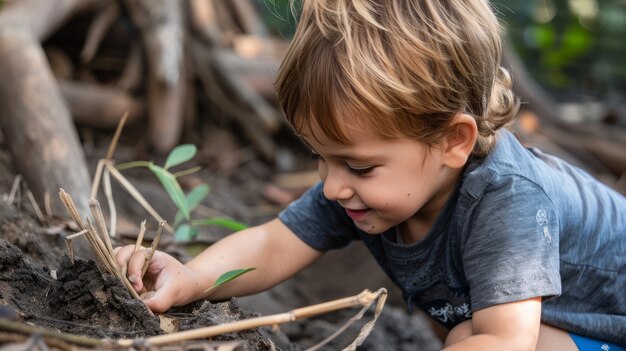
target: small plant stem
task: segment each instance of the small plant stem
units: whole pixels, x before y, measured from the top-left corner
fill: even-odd
[[[201,170],[201,166],[197,166],[190,169],[178,172],[173,174],[175,178],[179,177],[195,173]]]
[[[159,222],[164,220],[152,207],[130,182],[113,166],[111,162],[107,162],[106,166],[110,173],[127,192],[138,202]],[[174,234],[174,231],[172,227],[166,223],[164,227],[169,233]]]
[[[114,167],[119,170],[124,170],[137,167],[148,167],[150,163],[149,161],[131,161],[133,162],[128,162],[114,165],[116,166]]]
[[[159,226],[157,230],[156,235],[151,244],[150,250],[148,254],[148,256],[146,256],[144,266],[143,265],[141,277],[143,279],[144,276],[148,268],[155,251],[157,250],[158,245],[161,235],[165,222],[166,221],[159,221]]]
[[[112,158],[118,143],[120,137],[128,116],[129,112],[127,111],[122,117],[119,122],[112,140],[109,146],[105,159],[109,162]]]
[[[358,295],[302,308],[295,309],[285,313],[247,319],[230,323],[218,325],[159,336],[150,337],[144,340],[146,345],[155,346],[163,345],[175,342],[185,341],[200,338],[207,338],[222,334],[240,331],[265,326],[273,326],[279,324],[291,322],[296,320],[347,308],[358,306],[368,306],[378,300],[383,304],[388,292],[384,289],[380,289],[375,293],[365,290]],[[116,346],[125,347],[131,347],[136,341],[132,339],[121,339],[116,342]]]
[[[96,223],[98,230],[107,249],[110,255],[113,255],[113,250],[112,245],[106,226],[104,218],[99,202],[95,198],[91,198],[89,204],[92,215]]]

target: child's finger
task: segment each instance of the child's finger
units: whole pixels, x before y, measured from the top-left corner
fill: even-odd
[[[144,264],[147,264],[146,259],[147,253],[147,249],[140,249],[132,254],[128,262],[127,269],[128,267],[127,274],[128,278],[131,283],[136,290],[139,291],[143,288],[142,271]]]
[[[134,246],[130,245],[125,246],[121,247],[116,247],[113,252],[116,260],[117,264],[123,267],[127,266],[127,264],[131,257],[133,253]]]

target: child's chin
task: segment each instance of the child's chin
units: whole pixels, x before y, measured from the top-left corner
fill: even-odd
[[[368,223],[359,223],[355,221],[356,227],[370,235],[377,235],[382,233],[389,229],[389,227],[374,224]]]

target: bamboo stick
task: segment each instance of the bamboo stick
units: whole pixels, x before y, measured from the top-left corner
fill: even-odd
[[[195,329],[166,335],[162,335],[151,337],[145,339],[145,345],[156,346],[177,342],[200,338],[207,338],[227,333],[234,332],[265,326],[272,326],[283,323],[292,322],[296,320],[355,306],[368,306],[377,300],[383,303],[387,293],[386,289],[382,288],[375,292],[365,290],[358,295],[344,298],[316,305],[295,309],[285,313],[259,317],[242,320],[230,323]],[[128,347],[136,345],[136,340],[132,339],[121,339],[114,343],[121,347]],[[379,303],[378,311],[382,308]]]
[[[103,183],[104,193],[109,207],[110,217],[110,236],[114,238],[116,237],[117,213],[112,193],[110,178],[110,173],[108,169],[105,169],[103,173]]]
[[[140,230],[136,240],[135,246],[133,252],[133,253],[138,251],[141,246],[144,236],[146,229],[146,220],[143,220],[140,225]]]
[[[165,222],[166,221],[160,221],[159,224],[156,235],[151,244],[148,255],[146,256],[143,268],[142,267],[142,272],[141,276],[142,280],[149,266],[151,260],[157,248],[161,235]]]
[[[113,250],[111,241],[106,226],[103,214],[99,203],[96,199],[92,197],[89,203],[91,212],[93,217],[95,221],[101,237],[104,243],[109,254],[113,256]]]

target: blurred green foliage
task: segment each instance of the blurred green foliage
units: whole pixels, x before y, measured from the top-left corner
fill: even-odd
[[[622,99],[626,91],[626,45],[624,39],[626,35],[626,0],[493,0],[492,4],[505,30],[507,37],[517,52],[532,76],[559,100],[578,100],[581,96],[603,99],[614,97]],[[295,29],[295,21],[290,9],[290,0],[255,0],[266,22],[273,32],[285,38],[291,38]],[[296,6],[301,0],[295,0]]]
[[[492,2],[511,42],[532,75],[557,98],[561,100],[576,100],[583,96],[605,99],[617,96],[622,100],[626,89],[626,46],[623,39],[626,34],[626,0],[507,0]]]
[[[296,10],[301,0],[255,0],[257,7],[262,15],[265,22],[271,30],[275,34],[287,39],[290,39],[295,31],[296,21],[292,12],[290,4],[294,1]]]

